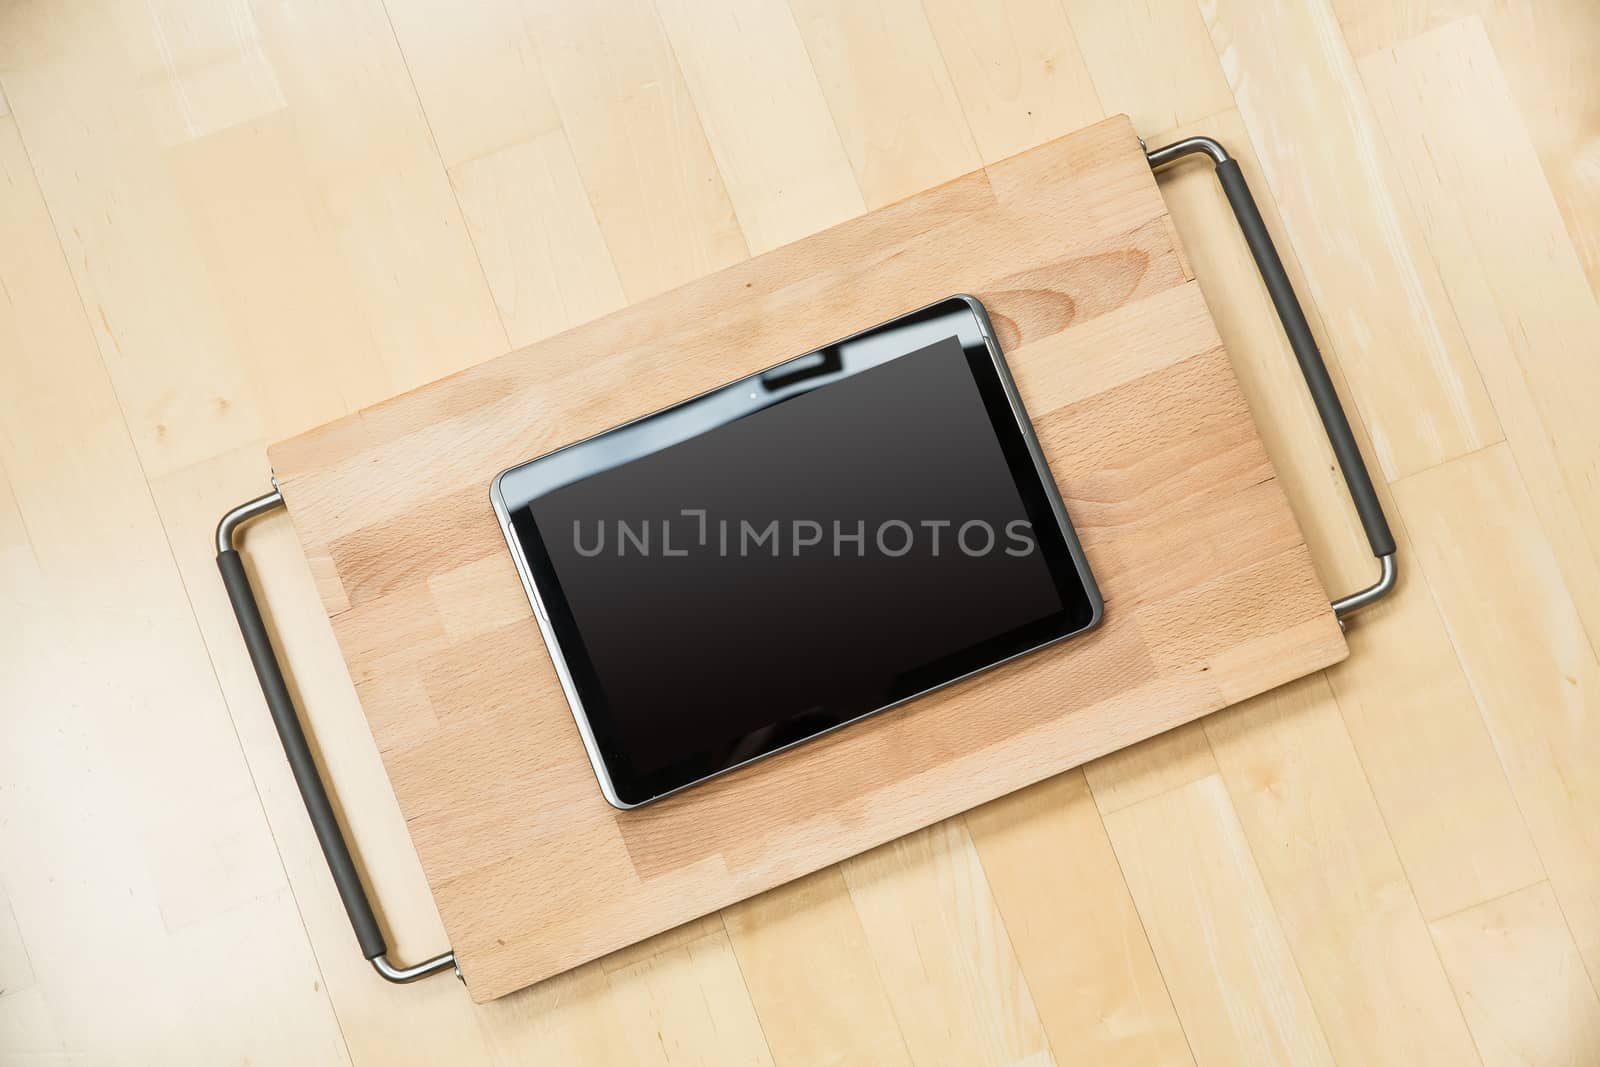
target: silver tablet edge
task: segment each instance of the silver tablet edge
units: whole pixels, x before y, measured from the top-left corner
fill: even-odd
[[[490,486],[490,500],[542,636],[544,644],[557,674],[572,715],[603,796],[610,805],[620,810],[630,810],[657,798],[633,803],[624,802],[616,793],[561,648],[561,644],[550,623],[539,596],[519,540],[513,530],[501,487],[501,480],[513,467],[496,475]]]
[[[999,346],[997,337],[983,304],[974,295],[959,293],[950,298],[964,301],[977,319],[992,363],[1000,380],[1015,420],[1021,432],[1056,518],[1068,550],[1091,605],[1091,616],[1086,625],[1067,636],[1074,636],[1096,628],[1104,618],[1104,602],[1068,514],[1058,486],[1045,458],[1032,424]]]

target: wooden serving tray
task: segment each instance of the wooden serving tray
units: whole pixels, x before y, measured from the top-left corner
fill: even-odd
[[[475,1001],[494,998],[1340,660],[1348,652],[1130,124],[1118,117],[274,446],[271,460],[432,888],[464,979]],[[604,802],[488,501],[489,480],[501,469],[957,291],[985,302],[1108,606],[1103,628],[650,806],[621,813]]]

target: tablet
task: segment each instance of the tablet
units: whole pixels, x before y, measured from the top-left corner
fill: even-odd
[[[605,799],[620,809],[638,806],[1091,628],[1102,618],[1102,602],[982,306],[972,296],[954,296],[500,473],[490,496]]]

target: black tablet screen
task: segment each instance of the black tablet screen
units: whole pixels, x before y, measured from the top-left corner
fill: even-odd
[[[1089,602],[988,352],[950,336],[851,374],[833,374],[826,357],[817,357],[827,383],[804,389],[806,368],[749,379],[749,399],[771,401],[660,449],[601,461],[597,472],[544,492],[511,516],[618,794],[632,804],[864,715],[1081,628],[1088,622]]]

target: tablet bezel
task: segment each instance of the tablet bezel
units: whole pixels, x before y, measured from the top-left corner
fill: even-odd
[[[492,480],[490,498],[604,797],[619,810],[635,808],[878,713],[1095,627],[1104,615],[1102,601],[982,304],[973,296],[957,294],[501,472]],[[709,752],[649,774],[637,773],[604,718],[591,719],[583,693],[600,690],[528,507],[543,494],[668,447],[814,389],[822,388],[953,337],[960,342],[1065,607],[1050,627],[1033,631],[977,664],[875,708],[843,719],[769,724],[761,732],[781,739],[753,753],[731,738],[720,755]],[[1019,627],[973,650],[1014,637],[1030,627]],[[777,726],[789,727],[788,733],[771,734]],[[1068,602],[1075,588],[1083,595]]]

